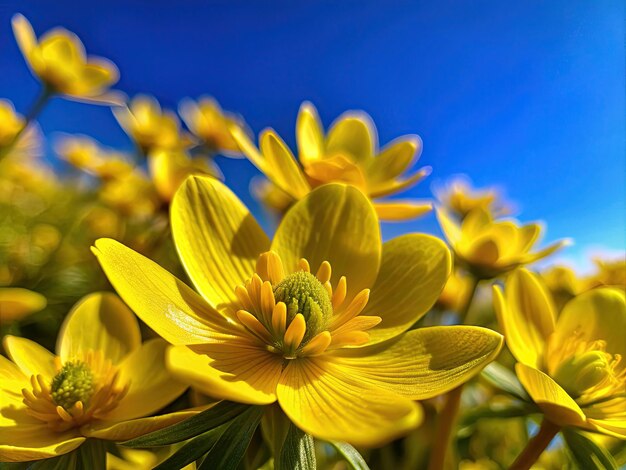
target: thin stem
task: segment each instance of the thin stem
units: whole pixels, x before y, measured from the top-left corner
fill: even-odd
[[[528,470],[534,464],[556,435],[560,431],[560,427],[544,418],[544,419],[538,432],[528,443],[522,452],[508,470]]]
[[[467,324],[467,319],[468,313],[472,304],[480,282],[481,280],[471,275],[471,280],[470,289],[467,296],[465,303],[458,313],[460,319],[463,324]]]

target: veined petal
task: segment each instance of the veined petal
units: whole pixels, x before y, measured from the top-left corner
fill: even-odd
[[[407,135],[399,138],[388,144],[372,161],[367,170],[368,180],[371,184],[382,183],[396,178],[405,172],[420,155],[422,148],[422,142],[419,136],[415,135]]]
[[[423,234],[407,234],[383,243],[381,267],[370,295],[369,301],[362,314],[382,317],[382,323],[369,331],[371,342],[379,342],[393,337],[407,330],[432,307],[442,291],[451,270],[451,255],[445,244],[438,238]],[[351,281],[348,277],[348,287]]]
[[[579,406],[554,380],[544,373],[530,366],[520,363],[516,363],[516,373],[520,381],[533,400],[542,410],[550,421],[561,426],[584,426],[586,418],[584,413]]]
[[[541,368],[544,350],[549,337],[554,332],[556,315],[554,305],[550,295],[537,276],[524,269],[518,269],[507,277],[504,295],[499,287],[494,287],[494,306],[499,323],[503,329],[508,346],[515,358],[520,362],[536,368]]]
[[[81,433],[87,437],[118,441],[129,440],[172,425],[189,418],[199,413],[203,409],[191,409],[167,414],[123,421],[98,421],[92,422],[81,427]]]
[[[296,135],[299,157],[303,165],[309,164],[323,157],[324,151],[324,140],[323,129],[316,109],[312,103],[308,102],[304,102],[301,106],[298,115],[296,125]]]
[[[623,418],[618,420],[610,419],[589,419],[588,422],[598,431],[602,433],[622,440],[626,439],[626,419]]]
[[[311,189],[300,167],[296,161],[291,151],[280,137],[273,130],[269,129],[262,132],[259,138],[261,151],[263,155],[272,169],[271,174],[266,175],[280,187],[291,194],[297,199],[304,197]]]
[[[378,144],[377,132],[373,122],[370,116],[363,112],[355,111],[348,111],[340,116],[333,124],[329,130],[326,140],[326,154],[342,153],[351,158],[356,162],[364,164],[368,164],[373,157]]]
[[[166,368],[165,358],[166,350],[169,346],[163,339],[157,338],[146,342],[138,349],[132,352],[120,365],[120,384],[131,383],[128,392],[116,407],[102,419],[115,421],[132,419],[153,414],[167,405],[184,392],[188,385],[174,380]]]
[[[0,427],[14,424],[14,419],[11,418],[11,414],[5,413],[5,407],[14,410],[24,408],[23,399],[21,389],[31,387],[29,377],[24,374],[15,364],[5,357],[0,354]],[[35,423],[38,422],[33,418],[30,420]]]
[[[348,376],[354,377],[364,382],[396,393],[412,400],[421,400],[431,398],[447,392],[472,378],[498,356],[503,343],[503,338],[500,334],[485,328],[470,326],[442,326],[416,329],[408,332],[395,342],[338,352],[331,360],[343,369]]]
[[[37,424],[28,424],[5,427],[0,427],[2,438],[0,445],[0,462],[20,462],[45,459],[58,456],[72,451],[78,447],[85,441],[85,437],[79,437],[76,429],[61,433],[51,430],[44,422]]]
[[[373,204],[379,218],[386,221],[400,221],[413,219],[421,216],[431,211],[432,209],[432,203],[418,200],[395,200],[391,201],[374,201]]]
[[[232,331],[227,319],[209,305],[197,294],[180,280],[152,261],[118,242],[111,239],[98,239],[93,250],[110,281],[120,295],[136,314],[162,337],[173,344],[191,344],[219,340]]]
[[[8,335],[4,337],[3,344],[9,356],[25,375],[28,376],[40,374],[50,380],[56,375],[55,356],[49,351],[35,342],[25,338]]]
[[[252,404],[269,404],[276,400],[275,392],[282,368],[283,357],[269,352],[259,344],[243,338],[222,343],[193,346],[193,349],[186,347],[174,347],[169,350],[167,356],[168,367],[172,374],[182,382],[186,382],[199,389],[204,393],[215,398],[223,399]]]
[[[315,271],[323,261],[328,261],[332,267],[331,283],[335,285],[344,274],[348,280],[348,299],[365,288],[369,288],[374,284],[380,263],[381,249],[381,237],[377,217],[369,200],[356,188],[341,184],[329,184],[321,186],[296,203],[284,217],[273,240],[271,249],[280,256],[287,272],[296,271],[300,258],[306,258]]]
[[[128,354],[141,345],[141,336],[137,319],[127,306],[114,294],[106,292],[89,294],[82,298],[73,308],[65,320],[58,337],[57,351],[63,362],[67,362],[87,351],[101,351],[107,359],[111,360],[113,364],[117,364]]]
[[[422,419],[422,411],[418,404],[398,395],[374,386],[346,373],[345,369],[321,358],[308,358],[291,361],[283,372],[277,389],[278,399],[281,407],[290,419],[302,430],[318,438],[326,440],[338,440],[361,446],[378,446],[397,438],[418,426]]]
[[[237,302],[235,287],[247,281],[255,271],[256,260],[261,253],[268,250],[270,244],[269,240],[252,215],[239,199],[222,183],[212,178],[197,176],[191,176],[182,183],[173,200],[171,211],[171,220],[173,235],[178,253],[189,276],[198,290],[213,307],[220,308]]]

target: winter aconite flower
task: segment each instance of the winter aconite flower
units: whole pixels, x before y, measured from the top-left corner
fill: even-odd
[[[13,104],[8,100],[0,99],[0,152],[7,149],[10,149],[7,157],[22,161],[28,159],[38,157],[42,154],[41,132],[36,124],[31,124],[25,129],[22,128],[27,125],[23,116],[16,112]]]
[[[531,252],[541,233],[541,225],[536,223],[520,226],[513,220],[494,220],[487,211],[480,209],[473,210],[459,223],[444,209],[438,209],[437,214],[441,227],[455,255],[455,262],[472,273],[477,279],[490,279],[506,273],[518,267],[534,262],[551,254],[569,243],[569,240],[563,240],[555,243],[537,252]]]
[[[405,332],[432,306],[442,289],[450,270],[450,255],[442,241],[428,235],[408,234],[382,244],[376,211],[360,190],[340,183],[318,187],[295,204],[285,216],[271,243],[245,206],[218,180],[192,176],[179,188],[171,207],[172,229],[179,256],[201,296],[158,265],[114,240],[99,239],[94,250],[107,276],[123,298],[148,325],[175,346],[167,356],[171,372],[210,396],[250,404],[270,404],[277,401],[290,419],[302,430],[322,439],[336,439],[364,445],[379,445],[417,426],[421,419],[420,407],[413,401],[442,394],[470,378],[497,355],[503,339],[496,332],[476,327],[434,327]]]
[[[413,200],[382,200],[383,197],[399,193],[413,186],[430,173],[430,168],[426,167],[407,175],[409,169],[421,152],[421,139],[415,135],[400,137],[379,151],[376,129],[370,117],[362,112],[350,111],[341,116],[331,127],[326,136],[315,107],[306,101],[300,108],[296,126],[298,161],[281,138],[272,129],[262,132],[259,138],[260,152],[241,128],[231,128],[233,136],[247,157],[270,181],[276,188],[267,185],[261,188],[263,198],[267,203],[299,200],[309,193],[311,189],[330,182],[343,182],[357,187],[371,199],[379,217],[388,220],[403,220],[419,216],[431,210],[431,203]],[[289,198],[278,198],[271,194],[277,190],[283,192]],[[288,207],[274,207],[283,212]]]
[[[69,452],[78,447],[88,438],[111,440],[126,440],[174,423],[189,416],[193,412],[183,412],[146,418],[166,405],[183,392],[186,387],[172,379],[164,368],[164,357],[167,344],[159,338],[142,344],[137,320],[119,298],[109,293],[96,293],[83,298],[74,308],[65,321],[58,339],[56,356],[33,341],[15,336],[5,336],[4,346],[13,362],[0,355],[0,461],[24,461],[45,459]]]
[[[38,40],[28,20],[22,14],[18,14],[13,17],[12,24],[16,40],[25,59],[34,74],[43,82],[49,93],[60,94],[73,99],[116,104],[121,104],[121,100],[117,93],[109,91],[110,87],[118,81],[119,75],[117,67],[109,60],[99,57],[87,57],[83,45],[76,35],[62,28],[56,28],[46,33]]]
[[[521,268],[507,278],[505,293],[495,287],[495,308],[506,337],[507,344],[518,362],[516,369],[517,375],[531,397],[543,411],[547,420],[558,426],[573,426],[622,438],[626,438],[626,363],[623,358],[626,353],[626,304],[624,292],[614,288],[598,288],[585,292],[567,303],[557,318],[552,298],[537,276]]]
[[[502,196],[496,188],[489,188],[481,190],[474,189],[468,177],[459,176],[452,179],[444,186],[435,188],[434,191],[440,203],[448,212],[453,214],[461,220],[471,212],[476,209],[481,209],[487,211],[495,217],[505,215],[510,213],[511,209],[507,203],[502,200]]]

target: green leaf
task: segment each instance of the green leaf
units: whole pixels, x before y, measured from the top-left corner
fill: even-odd
[[[279,470],[316,470],[316,465],[314,442],[313,437],[305,433],[291,423],[280,453],[279,466]]]
[[[103,441],[95,439],[89,439],[78,448],[76,452],[77,456],[77,468],[81,469],[100,470],[106,470],[106,449]]]
[[[215,469],[226,470],[236,470],[244,456],[250,442],[260,422],[264,412],[264,407],[258,406],[250,406],[247,410],[242,413],[229,424],[227,428],[206,456],[198,470],[211,470]]]
[[[247,405],[226,401],[222,401],[214,406],[188,419],[174,425],[122,443],[122,445],[130,447],[148,447],[169,445],[183,441],[197,436],[215,428],[229,421],[243,413],[251,405]]]
[[[572,429],[566,428],[562,432],[573,459],[579,468],[605,470],[617,470],[618,466],[613,457],[605,448],[601,446],[581,432]]]
[[[526,416],[538,412],[538,407],[532,404],[522,403],[524,404],[489,404],[473,408],[464,413],[459,423],[460,428],[472,425],[478,420],[486,418],[510,418]]]
[[[481,376],[488,382],[497,388],[511,394],[524,401],[529,402],[533,402],[522,385],[517,378],[515,374],[505,367],[498,363],[492,362],[483,369]]]
[[[226,424],[206,432],[192,439],[171,456],[156,467],[155,470],[164,470],[178,468],[182,468],[200,458],[209,451],[216,443],[229,425]]]
[[[28,470],[72,470],[77,469],[77,450],[71,452],[58,457],[41,460],[32,463],[28,468]]]
[[[357,450],[352,446],[346,443],[340,442],[329,442],[338,452],[346,461],[351,469],[356,470],[370,470],[366,462]]]

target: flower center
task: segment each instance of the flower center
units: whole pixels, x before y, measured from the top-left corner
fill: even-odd
[[[586,391],[596,386],[609,379],[612,375],[611,362],[611,356],[605,352],[599,351],[591,351],[575,355],[568,358],[558,366],[554,375],[554,379],[559,383],[568,394],[574,398],[578,398]]]
[[[51,390],[51,394],[52,398],[57,405],[62,406],[65,410],[69,410],[79,401],[86,405],[91,397],[93,392],[93,374],[89,367],[83,362],[78,361],[76,362],[69,362],[64,365],[56,376],[52,379]]]

